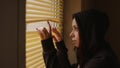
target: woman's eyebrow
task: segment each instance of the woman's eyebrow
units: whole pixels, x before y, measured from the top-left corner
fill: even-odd
[[[75,25],[73,25],[74,28],[79,28]]]

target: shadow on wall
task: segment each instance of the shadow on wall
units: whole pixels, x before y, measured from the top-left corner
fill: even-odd
[[[106,0],[104,1],[96,1],[96,9],[98,9],[107,13],[109,17],[110,22],[110,26],[108,31],[107,34],[107,39],[110,43],[113,49],[116,53],[118,55],[119,61],[120,59],[120,12],[119,14],[120,10],[119,8],[120,4],[119,5],[120,1],[120,0]]]

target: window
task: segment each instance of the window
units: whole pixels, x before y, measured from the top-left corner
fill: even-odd
[[[40,28],[39,29],[43,27],[44,27],[48,28],[47,21],[48,20],[52,26],[52,27],[56,27],[62,34],[62,28],[63,12],[63,0],[27,0],[26,3],[26,68],[45,68],[44,62],[42,54],[42,50],[40,40],[40,38],[37,32],[36,33],[36,28]]]

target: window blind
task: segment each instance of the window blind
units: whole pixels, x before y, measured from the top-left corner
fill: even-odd
[[[49,21],[52,26],[52,27],[56,27],[62,34],[62,28],[63,12],[63,0],[26,0],[26,68],[45,68],[45,66],[42,54],[42,49],[40,41],[40,38],[36,30],[36,28],[42,29],[40,28],[44,27],[48,28],[47,21]]]

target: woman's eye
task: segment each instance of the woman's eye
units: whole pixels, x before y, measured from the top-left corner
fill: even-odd
[[[78,28],[76,27],[73,29],[78,30]]]
[[[73,29],[74,31],[78,31],[78,27],[74,26],[73,25]]]

